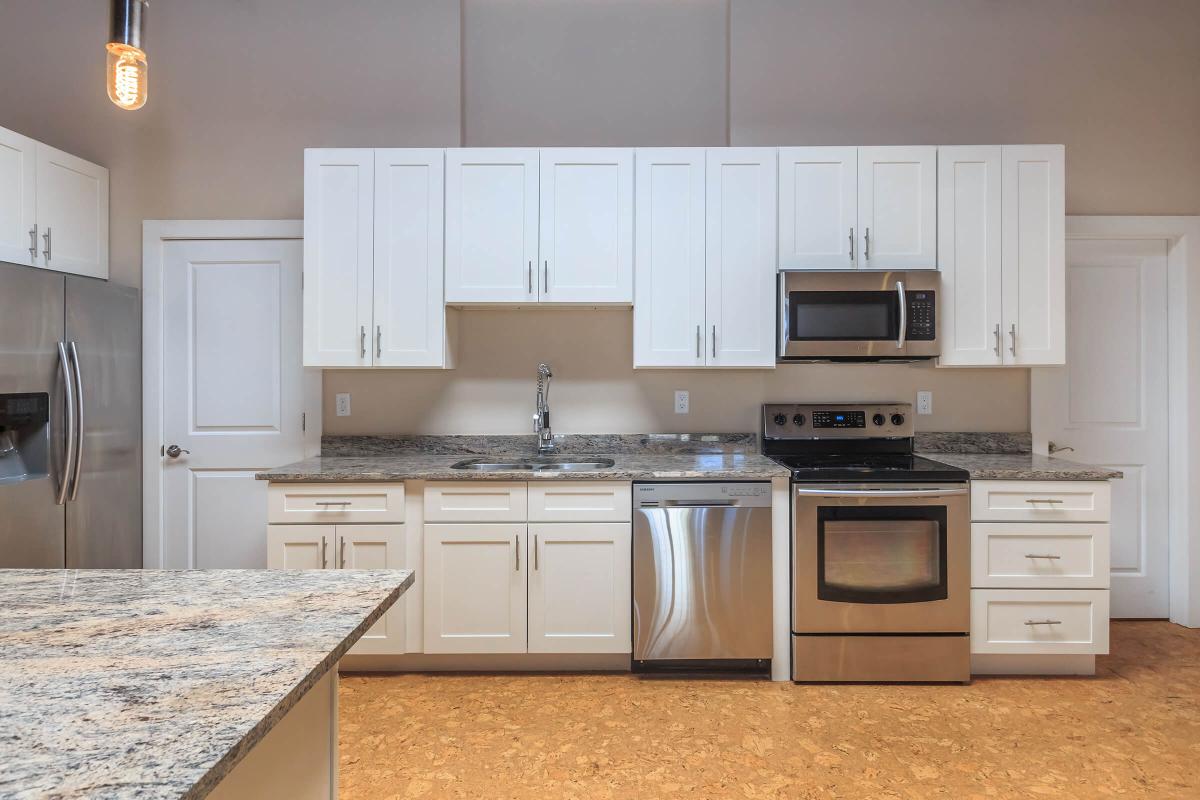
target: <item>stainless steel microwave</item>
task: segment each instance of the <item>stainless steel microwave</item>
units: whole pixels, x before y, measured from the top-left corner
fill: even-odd
[[[779,275],[778,361],[909,361],[931,359],[940,355],[937,312],[937,293],[940,275],[935,271],[915,272],[873,272],[839,273],[784,272]]]

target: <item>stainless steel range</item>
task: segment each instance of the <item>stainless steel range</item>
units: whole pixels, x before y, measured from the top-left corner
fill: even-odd
[[[766,404],[763,409],[763,452],[792,470],[792,601],[793,681],[969,681],[970,537],[967,472],[914,455],[911,405],[891,404]]]

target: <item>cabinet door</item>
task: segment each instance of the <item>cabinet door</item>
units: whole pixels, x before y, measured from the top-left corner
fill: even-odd
[[[529,525],[529,653],[631,653],[631,525],[627,523],[534,523]]]
[[[454,149],[446,151],[446,303],[507,303],[535,301],[538,295],[535,270],[538,253],[538,150],[491,148],[487,149]]]
[[[425,524],[424,571],[424,653],[526,653],[527,557],[526,525],[522,523],[462,524]]]
[[[446,367],[443,230],[444,176],[444,151],[440,149],[391,149],[374,151],[374,295],[372,343],[374,366],[401,367]]]
[[[1063,365],[1065,361],[1065,197],[1064,148],[1060,144],[1034,146],[1006,146],[1002,148],[1003,192],[1003,306],[1006,363],[1021,365]]]
[[[666,149],[639,149],[636,153],[635,297],[634,312],[634,367],[691,367],[704,365],[703,332],[705,324],[705,152],[704,148],[670,148]]]
[[[36,144],[33,140],[0,127],[0,261],[39,267],[42,262],[42,242],[36,220]]]
[[[936,230],[936,179],[937,147],[863,147],[858,149],[858,225],[862,228],[860,268],[912,270],[937,269]]]
[[[633,150],[614,148],[543,149],[540,154],[540,260],[539,300],[543,302],[564,303],[633,303]]]
[[[845,270],[857,267],[857,243],[856,239],[858,147],[795,147],[779,149],[779,267],[786,269]]]
[[[940,364],[950,366],[998,365],[1002,363],[1001,316],[1002,281],[1001,188],[1001,148],[997,146],[939,147],[938,158],[938,261],[941,274],[938,309],[938,325],[941,350]]]
[[[36,213],[41,241],[41,266],[60,271],[104,279],[108,279],[109,209],[109,179],[108,170],[38,142],[36,173]]]
[[[344,569],[405,569],[405,526],[400,524],[387,525],[349,525],[336,527],[337,553],[337,565]],[[355,654],[401,654],[405,652],[405,606],[406,596],[402,596],[363,636],[351,651]],[[408,592],[420,591],[415,585]]]
[[[370,149],[310,149],[305,151],[304,182],[304,365],[311,367],[342,367],[371,366],[373,352],[369,347],[373,290],[374,154]]]
[[[706,268],[706,329],[703,334],[706,365],[724,367],[775,367],[775,334],[776,222],[776,150],[772,148],[720,148],[707,151]]]
[[[267,526],[268,530],[267,564],[269,569],[323,569],[333,565],[330,560],[335,550],[335,527],[328,525],[287,525],[273,524]]]

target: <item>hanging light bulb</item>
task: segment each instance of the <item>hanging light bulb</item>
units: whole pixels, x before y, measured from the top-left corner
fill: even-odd
[[[112,0],[112,19],[111,32],[107,46],[107,89],[109,98],[119,107],[128,110],[140,109],[146,102],[148,93],[148,67],[143,45],[145,23],[148,0]]]

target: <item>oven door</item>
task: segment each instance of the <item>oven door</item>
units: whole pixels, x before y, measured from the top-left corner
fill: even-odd
[[[793,632],[798,633],[964,633],[969,629],[970,537],[967,487],[963,484],[926,485],[912,484],[816,485],[797,484],[793,488]]]

